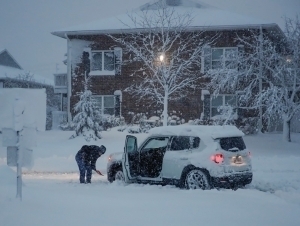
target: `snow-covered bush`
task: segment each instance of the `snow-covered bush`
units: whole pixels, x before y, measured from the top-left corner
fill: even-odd
[[[211,119],[213,123],[213,125],[236,125],[235,120],[237,120],[237,114],[236,109],[229,105],[225,105],[227,106],[219,106],[217,110],[219,114],[212,117]]]
[[[121,117],[117,117],[113,115],[105,115],[101,117],[101,118],[99,123],[101,127],[102,125],[103,130],[107,131],[108,130],[114,127],[120,126],[124,126],[125,124],[125,122],[124,117],[120,116]]]
[[[238,128],[247,135],[252,134],[256,134],[258,131],[258,122],[259,118],[257,117],[246,117],[248,118],[243,118],[240,123],[239,122]]]
[[[128,127],[127,130],[128,133],[141,133],[142,132],[140,126],[138,125],[132,125]]]
[[[156,116],[152,116],[147,119],[147,117],[145,113],[138,113],[136,114],[132,112],[128,113],[132,116],[131,123],[130,123],[126,126],[120,126],[119,132],[120,131],[124,131],[126,128],[129,133],[147,133],[150,129],[155,127],[162,126],[162,121],[160,117]]]
[[[66,131],[74,131],[76,127],[76,125],[72,122],[65,122],[61,124],[60,123],[59,127],[61,130]]]
[[[147,118],[145,113],[137,113],[129,112],[129,116],[130,114],[132,118],[131,118],[130,122],[127,126],[127,131],[130,133],[135,133],[148,132],[148,131],[151,127],[149,128],[148,124],[146,122]]]
[[[168,125],[179,125],[185,123],[185,120],[180,118],[181,117],[177,116],[178,114],[181,115],[183,114],[180,112],[176,113],[178,112],[174,111],[172,112],[171,112],[169,117],[168,118]]]

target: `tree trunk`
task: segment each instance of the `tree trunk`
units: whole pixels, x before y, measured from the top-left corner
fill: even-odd
[[[283,140],[289,142],[291,142],[290,125],[290,121],[292,120],[283,120]]]
[[[167,90],[165,89],[164,103],[163,110],[164,108],[163,113],[163,126],[167,126],[168,118],[168,98],[169,94]]]

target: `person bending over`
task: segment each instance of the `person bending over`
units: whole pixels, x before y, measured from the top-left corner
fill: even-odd
[[[96,171],[99,175],[103,175],[100,171],[96,169],[96,162],[98,158],[106,152],[106,147],[102,145],[100,147],[96,145],[83,145],[81,149],[76,153],[75,159],[77,163],[79,169],[80,175],[79,179],[80,183],[91,183],[92,174],[92,170]]]

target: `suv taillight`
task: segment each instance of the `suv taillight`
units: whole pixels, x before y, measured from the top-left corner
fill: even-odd
[[[212,156],[211,155],[211,160],[215,162],[215,163],[219,163],[218,164],[223,162],[224,158],[223,154],[216,154]]]

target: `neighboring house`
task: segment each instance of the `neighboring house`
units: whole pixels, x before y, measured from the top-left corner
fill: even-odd
[[[20,65],[12,56],[7,50],[3,48],[4,49],[0,49],[0,88],[23,88],[36,89],[45,88],[47,96],[47,112],[46,129],[51,129],[52,125],[52,110],[57,109],[58,101],[56,96],[54,93],[53,82],[47,80],[48,84],[44,79],[39,78],[35,78],[34,75],[29,72],[24,70]]]
[[[97,23],[93,23],[53,32],[52,34],[67,40],[67,78],[68,120],[70,121],[74,115],[74,105],[78,102],[79,98],[78,93],[83,90],[83,84],[84,74],[91,77],[91,90],[97,101],[99,108],[103,114],[121,115],[128,121],[130,112],[139,113],[148,113],[148,117],[158,115],[158,112],[162,110],[162,106],[149,105],[148,101],[140,102],[136,98],[124,90],[136,81],[136,77],[130,76],[132,72],[138,69],[138,63],[126,64],[122,64],[122,60],[126,59],[126,55],[122,51],[122,46],[108,37],[107,34],[123,34],[127,32],[135,32],[124,25],[129,23],[128,14],[118,16],[101,20]],[[252,31],[259,33],[261,28],[263,33],[275,39],[282,37],[283,33],[277,24],[273,23],[265,23],[261,21],[232,13],[220,10],[216,8],[189,0],[165,0],[166,4],[178,11],[183,10],[187,10],[193,12],[193,21],[190,26],[195,30],[203,33],[207,37],[219,34],[219,38],[214,44],[214,46],[208,46],[204,49],[208,55],[203,60],[201,71],[194,71],[200,76],[204,74],[208,69],[222,67],[226,64],[222,57],[228,51],[239,51],[243,46],[235,40],[237,34],[241,36],[250,36]],[[218,106],[229,104],[237,108],[237,103],[235,94],[228,94],[220,95],[216,98],[212,99],[209,92],[201,89],[201,83],[206,82],[200,79],[198,88],[187,97],[169,103],[169,112],[175,112],[186,121],[200,118],[201,117],[208,119],[216,115]],[[138,8],[142,10],[149,7],[155,6],[150,3]]]
[[[13,74],[15,77],[22,73],[23,71],[22,67],[19,64],[6,49],[2,48],[0,48],[0,88],[4,88],[4,84],[6,79],[12,77],[9,75]]]

